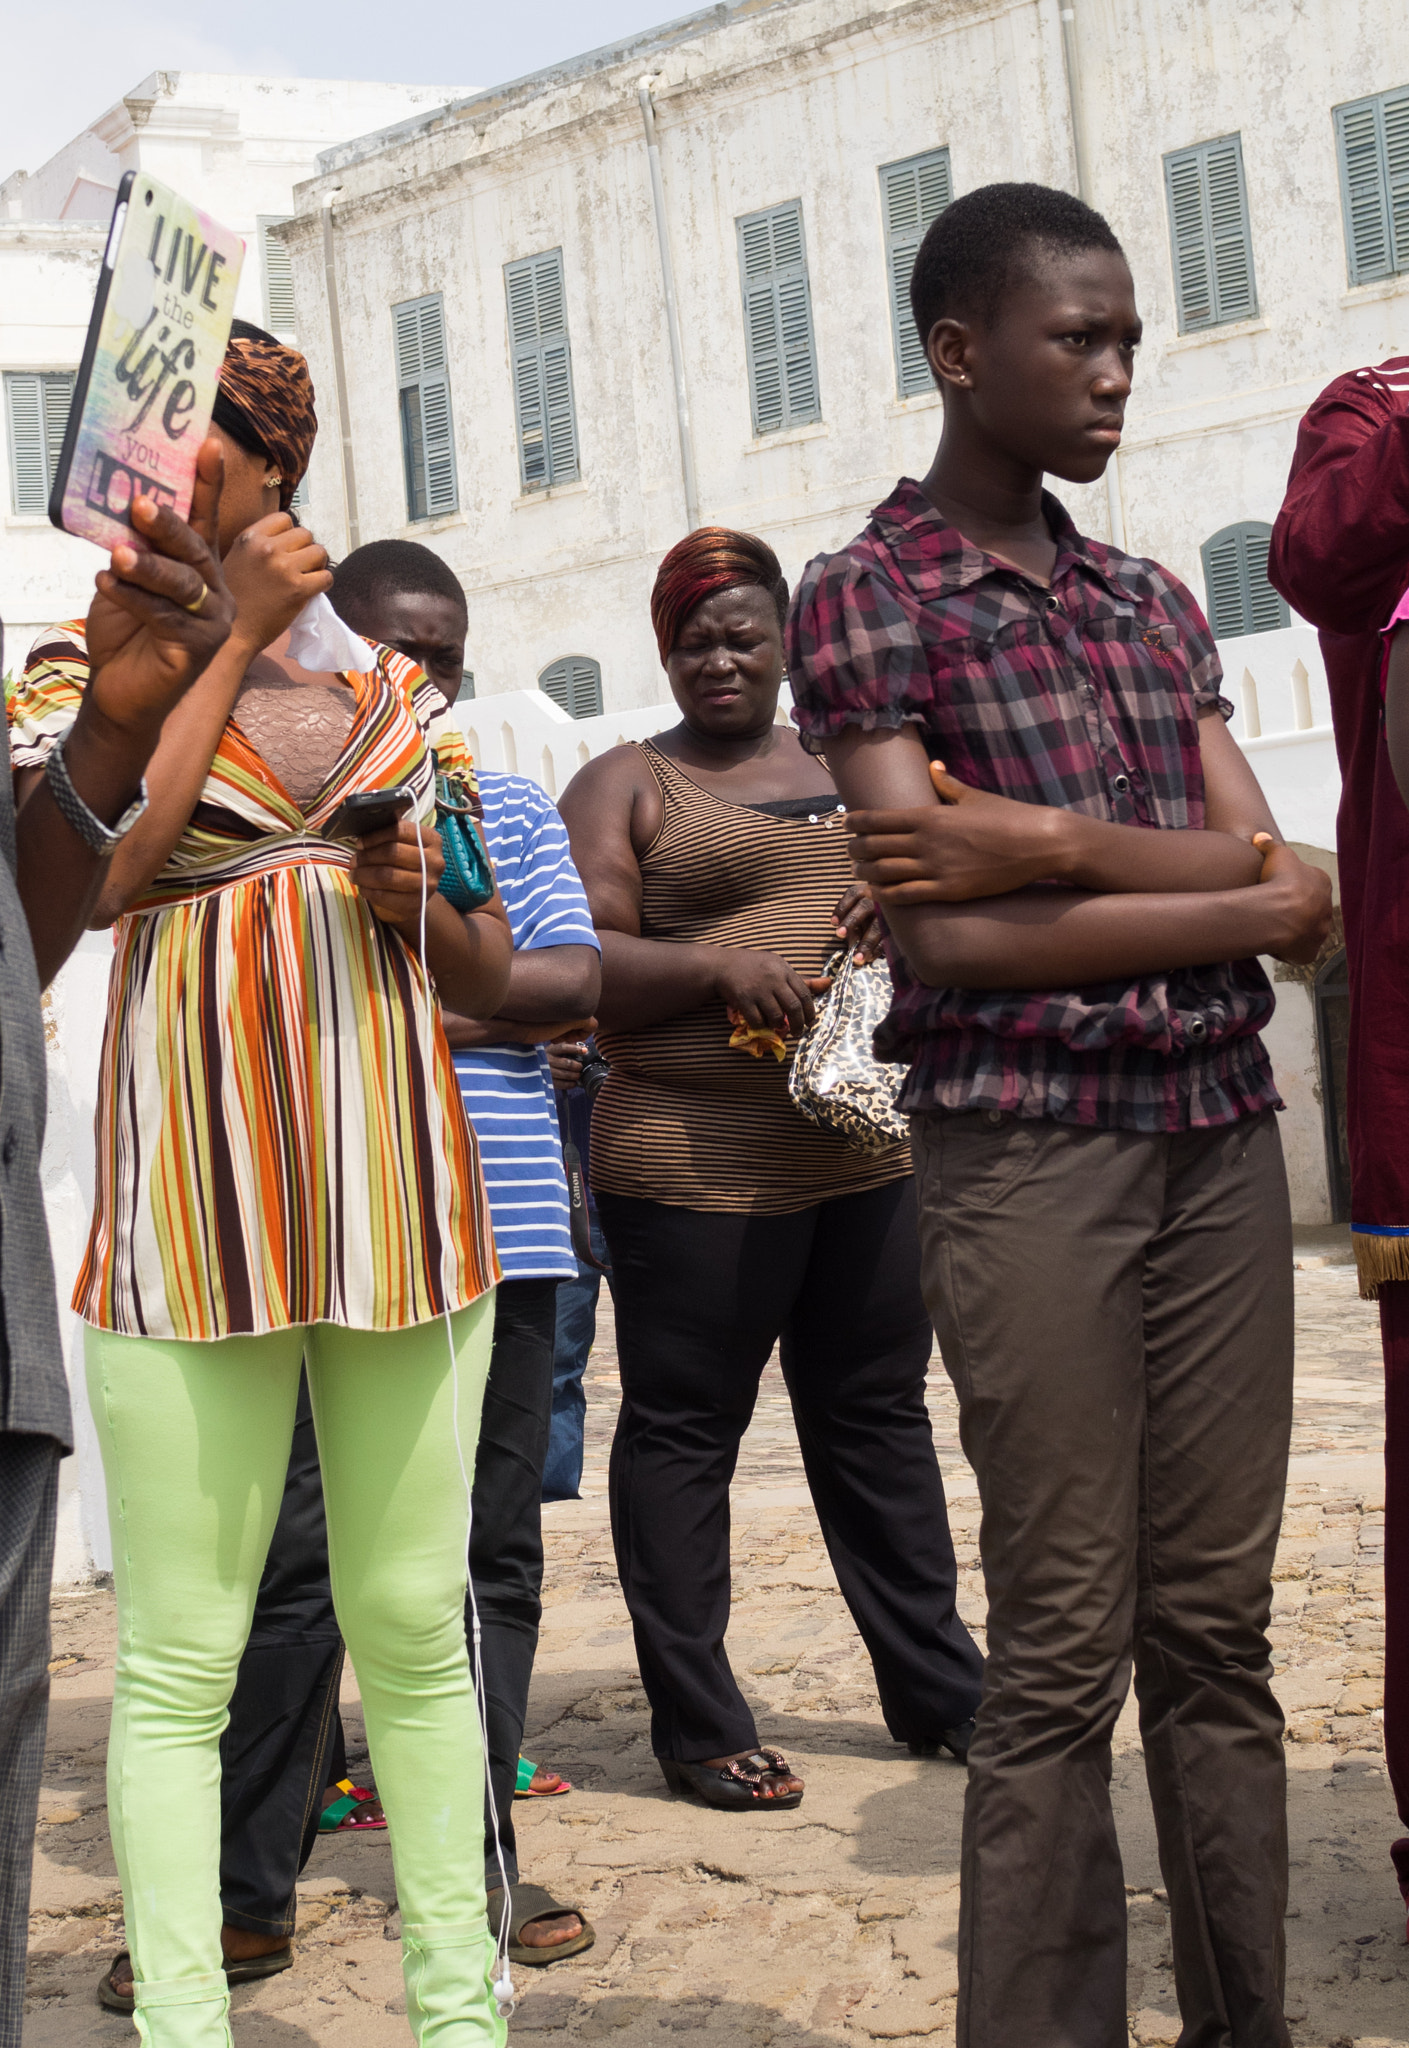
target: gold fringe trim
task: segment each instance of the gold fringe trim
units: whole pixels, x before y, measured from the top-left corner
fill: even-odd
[[[1380,1285],[1392,1282],[1409,1281],[1409,1237],[1376,1235],[1360,1231],[1352,1231],[1351,1238],[1355,1253],[1361,1299],[1376,1300]]]

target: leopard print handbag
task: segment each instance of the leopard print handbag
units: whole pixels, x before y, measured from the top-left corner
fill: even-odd
[[[890,974],[884,959],[859,967],[852,949],[836,953],[823,971],[833,977],[831,990],[818,1003],[815,1021],[798,1046],[789,1077],[789,1095],[800,1112],[819,1127],[835,1131],[857,1150],[874,1152],[909,1136],[908,1119],[897,1111],[894,1104],[904,1079],[905,1067],[878,1063],[872,1052],[873,1033],[890,1009],[892,994]]]

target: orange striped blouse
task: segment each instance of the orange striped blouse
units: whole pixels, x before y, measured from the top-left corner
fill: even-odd
[[[94,1221],[72,1306],[91,1325],[133,1335],[203,1340],[324,1321],[361,1329],[402,1329],[474,1301],[500,1277],[474,1136],[465,1117],[433,990],[404,940],[375,918],[350,885],[348,850],[319,836],[347,793],[409,782],[423,823],[433,820],[433,763],[470,772],[469,754],[435,687],[410,660],[383,646],[372,671],[349,677],[357,705],[346,745],[307,814],[300,810],[231,718],[196,808],[166,867],[118,924],[99,1084]],[[81,622],[52,628],[37,640],[9,709],[14,767],[38,766],[74,718],[89,672]]]

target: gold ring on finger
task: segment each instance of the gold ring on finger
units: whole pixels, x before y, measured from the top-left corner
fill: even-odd
[[[196,599],[182,607],[194,615],[201,615],[209,592],[209,586],[202,580],[200,591]]]

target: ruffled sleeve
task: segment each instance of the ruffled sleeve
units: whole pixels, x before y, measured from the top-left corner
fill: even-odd
[[[796,718],[807,751],[822,752],[828,739],[851,724],[866,730],[925,723],[934,702],[935,688],[914,608],[889,580],[846,552],[817,558],[805,569],[787,624],[787,660]]]
[[[90,669],[82,621],[74,621],[44,629],[31,647],[20,682],[7,701],[12,766],[15,771],[43,766],[54,746],[73,725],[88,684]]]

